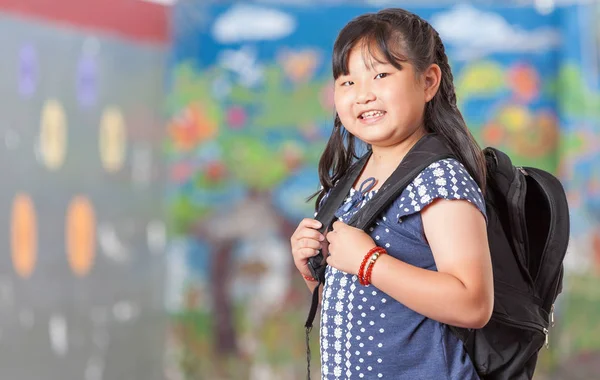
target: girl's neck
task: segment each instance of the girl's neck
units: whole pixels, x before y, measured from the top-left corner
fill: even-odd
[[[379,172],[386,173],[389,171],[390,174],[394,171],[410,150],[426,133],[423,128],[420,128],[399,143],[392,146],[381,147],[379,146],[372,146],[372,154],[369,160],[372,168]]]
[[[399,143],[392,146],[383,147],[377,146],[371,146],[372,154],[355,185],[358,186],[366,179],[373,177],[377,180],[372,190],[378,190],[395,170],[406,155],[425,133],[424,128],[420,128]]]

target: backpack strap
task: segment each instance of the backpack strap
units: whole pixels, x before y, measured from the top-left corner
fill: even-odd
[[[520,272],[526,281],[530,291],[533,290],[533,282],[527,268],[527,254],[529,243],[523,212],[525,208],[525,195],[527,191],[527,184],[518,171],[507,154],[495,148],[489,147],[483,151],[487,159],[488,185],[486,196],[493,204],[498,213],[506,234]]]
[[[322,226],[318,231],[324,235],[330,228],[335,218],[335,214],[337,210],[344,201],[351,188],[358,178],[371,155],[372,151],[368,150],[363,156],[350,167],[346,174],[340,178],[328,195],[324,203],[320,208],[315,219],[321,222]],[[318,254],[308,260],[308,266],[312,276],[319,281],[320,284],[324,282],[325,261],[320,249]]]
[[[315,219],[321,222],[322,226],[318,231],[324,235],[330,229],[335,217],[335,213],[346,197],[356,180],[360,175],[372,152],[370,150],[351,166],[347,172],[335,185],[320,208]],[[308,334],[312,328],[318,305],[319,295],[319,290],[325,279],[326,262],[321,249],[319,249],[318,254],[308,259],[307,264],[313,278],[317,280],[318,284],[313,290],[311,305],[310,310],[305,325],[307,337],[307,350],[308,348]]]
[[[397,168],[368,203],[352,217],[348,224],[364,230],[374,223],[376,219],[402,192],[423,170],[435,162],[447,158],[453,157],[453,155],[442,139],[434,134],[428,134],[419,140],[412,148],[404,158]]]

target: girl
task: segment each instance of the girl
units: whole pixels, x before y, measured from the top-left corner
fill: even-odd
[[[485,206],[481,190],[485,188],[485,165],[481,150],[468,130],[457,106],[452,76],[442,41],[431,25],[419,17],[402,9],[388,9],[358,17],[343,28],[334,44],[333,59],[336,116],[333,131],[319,164],[319,173],[322,186],[317,199],[318,206],[355,158],[356,138],[364,143],[373,152],[347,199],[336,215],[338,219],[325,237],[319,233],[320,222],[304,218],[290,239],[294,261],[311,291],[318,284],[310,276],[306,261],[322,246],[328,249],[326,277],[322,295],[320,337],[322,379],[478,379],[477,374],[460,341],[452,334],[447,325],[476,329],[484,326],[490,318],[493,305],[493,286],[491,260],[487,240]],[[357,210],[364,206],[396,168],[413,145],[423,136],[432,133],[442,137],[458,159],[447,159],[432,163],[411,183],[367,233],[345,224]]]

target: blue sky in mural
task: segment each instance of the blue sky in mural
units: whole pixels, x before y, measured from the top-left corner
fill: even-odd
[[[256,49],[259,61],[270,61],[276,56],[278,49],[284,46],[294,49],[317,46],[323,50],[324,62],[328,63],[334,38],[347,21],[360,14],[376,10],[379,8],[354,6],[338,7],[325,7],[318,12],[308,7],[276,7],[242,4],[235,4],[231,6],[220,6],[202,7],[203,20],[184,27],[177,33],[178,41],[174,54],[175,61],[194,60],[202,67],[210,66],[216,63],[219,55],[214,53],[224,49],[239,49],[243,46],[250,45]],[[472,34],[474,39],[484,30],[484,21],[491,21],[500,28],[495,31],[511,33],[511,37],[530,37],[529,40],[541,38],[539,31],[547,25],[561,25],[564,17],[579,19],[575,25],[580,24],[579,16],[574,7],[572,12],[553,12],[548,15],[542,15],[532,8],[494,8],[495,14],[484,8],[479,8],[468,5],[462,5],[451,8],[424,8],[408,7],[407,9],[417,13],[437,26],[435,20],[445,15],[448,20],[459,14],[464,15],[457,22],[464,26],[464,21],[471,21],[460,35],[463,40]],[[280,37],[277,37],[277,27],[270,27],[271,37],[270,41],[255,34],[254,41],[240,41],[230,35],[222,43],[215,39],[215,25],[228,20],[240,22],[239,14],[250,15],[253,11],[259,18],[261,14],[274,20],[278,20]],[[512,52],[527,50],[522,45],[511,48],[500,47],[504,52],[493,52],[494,45],[503,44],[504,40],[497,38],[488,42],[494,58],[509,65],[514,59]],[[443,29],[439,31],[452,53],[462,49],[461,45],[456,45]],[[580,46],[572,44],[567,51],[562,50],[561,55],[566,53],[574,58],[581,55]],[[531,54],[531,58],[536,65],[549,61],[547,53]],[[576,30],[560,29],[562,37],[568,39],[575,37]],[[189,6],[176,8],[175,13],[190,13]],[[503,25],[499,18],[510,19],[510,24],[505,21]],[[467,18],[471,16],[483,21],[476,22]],[[329,64],[321,66],[328,74]],[[471,9],[465,19],[465,8]],[[185,14],[178,17],[185,19]],[[293,25],[286,25],[290,21]],[[468,50],[469,46],[462,46]]]

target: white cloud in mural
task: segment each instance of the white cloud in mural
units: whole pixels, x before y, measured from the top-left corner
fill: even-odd
[[[238,50],[227,49],[220,52],[217,58],[219,65],[237,74],[238,74],[239,83],[246,87],[253,87],[260,84],[263,78],[263,74],[264,70],[258,59],[258,53],[256,49],[250,46],[244,45]]]
[[[558,45],[560,41],[560,36],[557,30],[552,28],[540,28],[530,31],[522,29],[517,26],[509,24],[506,19],[496,13],[482,11],[468,5],[459,5],[448,11],[436,14],[431,19],[431,23],[440,34],[442,39],[447,46],[451,46],[456,49],[452,57],[460,60],[475,59],[491,53],[504,52],[539,52],[548,50]]]
[[[213,26],[212,32],[215,40],[221,43],[235,43],[251,41],[268,40],[276,40],[287,36],[294,32],[296,28],[296,20],[288,14],[278,10],[256,6],[241,4],[234,6],[216,20]]]

